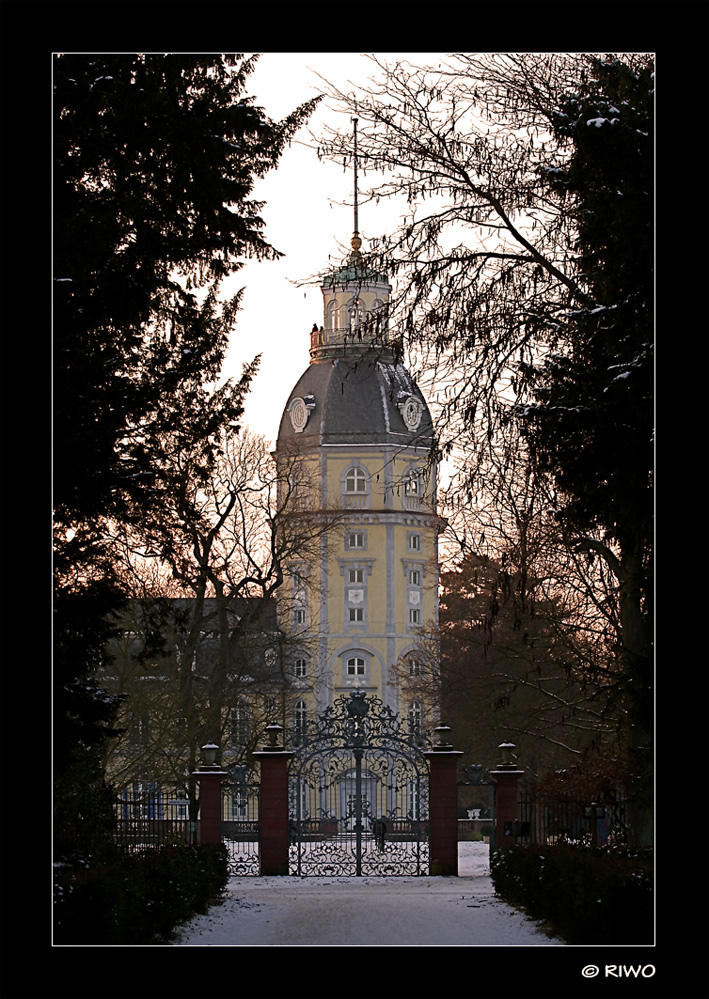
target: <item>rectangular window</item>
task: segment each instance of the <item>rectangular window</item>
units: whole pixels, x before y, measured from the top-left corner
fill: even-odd
[[[367,530],[360,527],[346,527],[344,535],[345,550],[350,550],[363,551],[367,550]]]
[[[408,544],[409,550],[414,551],[421,551],[422,546],[421,539],[421,535],[417,533],[415,534],[408,534]]]
[[[420,610],[416,609],[409,609],[409,624],[420,624]]]
[[[293,675],[301,679],[307,677],[307,660],[304,658],[295,658],[293,665]]]
[[[293,574],[293,620],[295,625],[306,625],[306,609],[307,605],[306,586],[304,578],[298,574]]]
[[[421,586],[421,570],[410,570],[409,575],[409,585]]]
[[[348,571],[348,581],[351,583],[363,583],[363,569],[354,569],[350,568]]]
[[[349,622],[363,622],[363,608],[349,608]]]

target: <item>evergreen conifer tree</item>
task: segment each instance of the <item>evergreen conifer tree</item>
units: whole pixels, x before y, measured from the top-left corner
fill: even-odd
[[[60,54],[54,63],[53,272],[53,366],[55,578],[54,631],[55,794],[59,800],[88,778],[85,763],[92,749],[109,731],[116,704],[91,682],[110,636],[111,612],[120,609],[123,592],[114,570],[107,524],[140,521],[170,487],[164,446],[189,453],[194,477],[206,477],[214,464],[219,430],[230,423],[236,431],[254,365],[246,367],[242,379],[215,387],[241,296],[220,303],[219,284],[248,258],[272,259],[280,255],[265,239],[260,203],[252,198],[254,182],[276,166],[282,151],[317,103],[304,104],[280,123],[273,123],[245,92],[254,61],[239,55],[141,54]]]
[[[554,115],[554,128],[560,140],[571,140],[574,150],[566,166],[549,173],[552,189],[572,202],[577,224],[580,279],[589,302],[568,312],[566,336],[570,349],[526,370],[534,387],[535,402],[522,410],[533,461],[554,480],[561,498],[558,517],[571,544],[606,559],[617,579],[619,613],[616,654],[621,665],[617,694],[628,713],[636,776],[647,772],[651,764],[653,711],[652,592],[653,493],[653,201],[653,74],[650,59],[644,68],[635,70],[618,59],[595,60],[588,83]]]

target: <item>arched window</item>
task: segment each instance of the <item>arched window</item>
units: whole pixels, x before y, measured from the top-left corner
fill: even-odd
[[[363,302],[360,299],[354,298],[347,303],[347,327],[352,339],[361,339],[361,332],[360,328],[363,324],[365,311]]]
[[[339,320],[340,306],[338,300],[333,300],[328,303],[327,309],[326,322],[328,331],[336,331],[339,327]]]
[[[416,699],[410,703],[408,714],[409,727],[412,734],[420,736],[423,732],[425,713],[422,703]]]
[[[423,661],[418,655],[413,654],[407,657],[407,671],[409,676],[414,677],[422,676],[424,672],[424,666]]]
[[[369,508],[371,481],[368,469],[355,458],[350,466],[345,469],[341,476],[341,495],[343,507],[353,509],[362,509]]]
[[[288,505],[291,510],[299,510],[306,509],[309,504],[309,496],[310,488],[309,478],[306,470],[301,464],[296,464],[290,472],[289,477],[289,500]]]
[[[410,510],[418,510],[422,509],[424,490],[424,479],[421,470],[415,465],[409,467],[404,475],[404,508]]]
[[[345,481],[345,491],[348,493],[366,493],[366,476],[363,470],[359,467],[353,467],[347,470]]]
[[[421,474],[417,469],[413,468],[407,474],[405,481],[405,494],[411,496],[421,496],[423,484]]]
[[[308,675],[308,660],[306,656],[302,655],[298,655],[293,659],[292,666],[292,670],[293,676],[297,679],[305,679]]]
[[[375,337],[381,337],[385,334],[387,326],[387,309],[386,304],[380,299],[376,299],[373,304],[371,311]]]
[[[306,562],[292,563],[287,569],[290,576],[290,608],[291,626],[296,630],[303,630],[308,624],[308,579],[310,575],[310,567]]]
[[[240,700],[238,705],[232,708],[230,712],[229,724],[230,728],[230,744],[234,747],[243,747],[248,744],[250,735],[250,705],[244,700]]]
[[[293,719],[294,733],[297,741],[302,741],[305,737],[307,725],[307,708],[305,700],[299,700],[295,702],[293,709]]]
[[[366,673],[366,662],[364,658],[360,656],[350,656],[346,662],[346,675],[351,678],[358,677],[364,677]]]
[[[353,644],[350,648],[345,649],[337,655],[341,662],[342,674],[342,682],[346,688],[367,686],[371,681],[372,655],[369,651]]]

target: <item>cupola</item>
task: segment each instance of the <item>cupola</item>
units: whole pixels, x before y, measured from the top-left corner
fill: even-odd
[[[346,356],[353,358],[377,349],[381,360],[391,362],[394,356],[388,342],[388,310],[392,288],[386,276],[366,266],[361,255],[362,242],[358,229],[357,144],[357,119],[354,119],[354,231],[351,241],[351,253],[342,266],[327,273],[321,285],[323,297],[323,321],[320,327],[314,326],[311,335],[310,355],[314,361]]]

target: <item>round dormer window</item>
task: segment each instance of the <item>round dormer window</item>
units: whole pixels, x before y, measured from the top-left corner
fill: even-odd
[[[403,408],[403,418],[406,425],[409,430],[415,430],[419,425],[421,418],[421,408],[419,402],[411,396],[406,402]]]
[[[298,397],[291,402],[289,409],[290,417],[293,428],[296,433],[302,432],[308,420],[309,412],[303,399]]]

